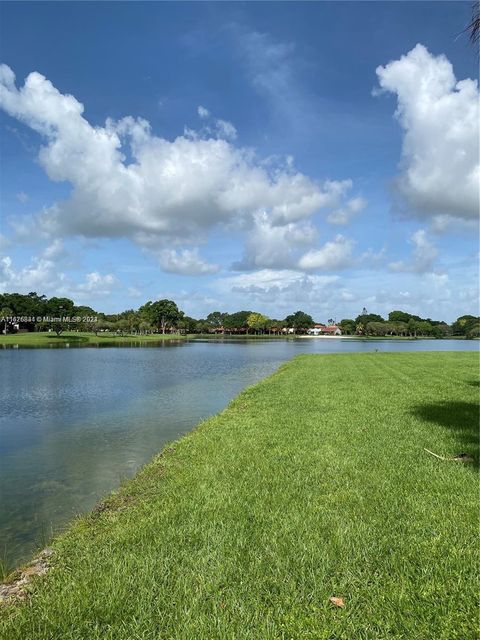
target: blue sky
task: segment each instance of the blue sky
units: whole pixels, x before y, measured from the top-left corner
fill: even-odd
[[[477,56],[465,36],[458,36],[470,18],[470,2],[166,3],[5,3],[1,3],[0,123],[1,172],[0,290],[66,295],[79,303],[112,312],[138,307],[149,299],[171,297],[191,316],[202,317],[212,310],[256,309],[278,319],[300,308],[317,319],[355,317],[364,308],[383,315],[396,308],[447,321],[478,310],[478,121]]]

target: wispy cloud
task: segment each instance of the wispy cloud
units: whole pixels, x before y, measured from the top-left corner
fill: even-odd
[[[271,34],[250,29],[240,24],[232,24],[229,31],[233,36],[233,41],[236,45],[240,61],[252,86],[257,92],[268,104],[273,115],[277,117],[282,126],[294,130],[305,130],[318,125],[318,117],[314,105],[305,85],[299,79],[303,71],[304,63],[294,42],[282,42],[274,38]]]
[[[425,229],[419,229],[411,235],[409,242],[413,247],[411,255],[408,261],[401,261],[390,263],[389,266],[390,270],[398,272],[411,272],[421,274],[432,270],[434,262],[438,255],[438,250],[428,238]]]

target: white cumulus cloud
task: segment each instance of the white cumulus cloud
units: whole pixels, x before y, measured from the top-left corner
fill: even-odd
[[[82,283],[72,288],[73,295],[77,297],[83,298],[85,294],[90,296],[101,297],[110,295],[112,289],[117,283],[116,277],[112,274],[107,274],[103,275],[95,271],[96,272],[87,273],[85,277],[85,282]]]
[[[354,241],[339,234],[331,241],[327,242],[319,249],[309,251],[301,257],[298,264],[299,268],[307,270],[338,270],[347,268],[353,264],[352,252],[354,244]]]
[[[76,235],[91,237],[129,237],[143,246],[162,247],[202,242],[213,226],[243,221],[250,225],[257,211],[267,211],[273,224],[286,225],[309,217],[322,207],[335,206],[352,185],[350,180],[318,182],[295,170],[291,161],[269,164],[260,160],[252,150],[237,146],[225,138],[226,133],[233,138],[233,130],[226,121],[217,121],[217,127],[223,128],[223,137],[186,134],[171,141],[154,135],[147,121],[128,116],[118,121],[107,120],[104,126],[92,126],[83,116],[84,107],[74,96],[61,94],[48,79],[36,72],[30,73],[21,88],[16,88],[14,72],[3,64],[0,68],[0,105],[7,113],[28,125],[42,136],[44,143],[39,154],[39,162],[52,180],[69,182],[73,186],[70,197],[44,210],[37,221],[41,230],[55,236]],[[198,111],[202,119],[210,117],[204,106]]]
[[[444,55],[434,56],[422,44],[417,44],[407,55],[376,69],[381,89],[397,94],[398,106],[395,114],[404,131],[402,155],[397,183],[398,191],[415,214],[427,217],[446,217],[468,220],[478,217],[480,173],[479,160],[479,98],[477,82],[471,79],[457,81],[451,63]]]
[[[296,267],[298,249],[312,243],[316,240],[317,230],[311,223],[289,223],[281,226],[273,225],[269,215],[265,211],[254,214],[254,224],[247,237],[244,255],[241,261],[233,264],[232,268],[236,270],[249,270],[261,268],[280,269]]]
[[[367,203],[365,199],[359,196],[347,201],[344,207],[332,211],[327,217],[327,221],[332,224],[345,225],[359,212],[365,208]]]
[[[111,294],[113,289],[119,285],[117,278],[112,274],[101,274],[97,271],[86,274],[83,281],[77,282],[60,270],[55,256],[48,257],[50,246],[41,254],[32,258],[29,264],[21,268],[15,268],[12,260],[8,255],[0,259],[0,291],[26,293],[33,291],[38,291],[49,296],[66,296],[71,298],[75,301],[91,300],[93,298],[106,298]]]
[[[160,264],[164,271],[185,275],[205,275],[215,273],[219,271],[219,265],[210,264],[203,260],[199,255],[197,249],[186,249],[178,251],[173,249],[163,249],[158,252],[158,259]]]
[[[25,293],[37,290],[44,292],[50,290],[60,287],[65,279],[65,275],[59,271],[53,261],[41,256],[36,257],[32,259],[30,264],[20,269],[15,269],[12,259],[8,256],[4,256],[0,261],[0,289],[4,291]]]
[[[258,271],[219,279],[216,283],[217,290],[224,296],[235,296],[238,304],[250,305],[254,303],[260,303],[266,305],[265,309],[277,308],[295,310],[294,307],[301,305],[305,306],[318,305],[320,300],[326,297],[326,291],[338,281],[338,276],[327,276],[309,275],[296,270],[285,270],[263,269]]]

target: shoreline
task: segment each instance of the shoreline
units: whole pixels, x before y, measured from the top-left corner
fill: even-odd
[[[465,336],[452,336],[438,339],[427,336],[376,336],[342,335],[338,336],[322,335],[288,334],[284,335],[260,334],[161,334],[131,335],[101,334],[97,335],[86,332],[65,332],[58,336],[50,332],[32,332],[26,333],[0,335],[0,348],[72,348],[91,347],[95,348],[121,346],[138,346],[191,341],[248,341],[268,341],[310,339],[338,340],[377,341],[457,340],[465,340]]]
[[[377,336],[349,335],[297,335],[296,337],[300,338],[343,339],[350,339],[367,341],[370,340],[400,340],[405,341],[428,340],[447,340],[461,338],[459,339],[464,339],[461,337],[435,338],[431,336]]]

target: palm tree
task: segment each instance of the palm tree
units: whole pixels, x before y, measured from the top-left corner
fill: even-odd
[[[480,37],[480,2],[474,2],[472,6],[472,17],[470,22],[465,29],[465,32],[469,33],[470,40],[474,45],[478,45]]]

